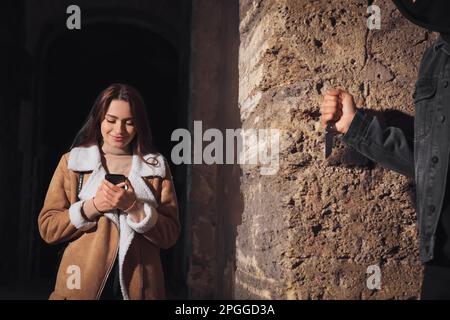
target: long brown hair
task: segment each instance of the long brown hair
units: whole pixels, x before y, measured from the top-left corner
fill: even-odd
[[[126,84],[114,83],[102,91],[97,97],[85,123],[76,136],[71,146],[71,149],[80,146],[88,146],[96,143],[100,148],[102,141],[102,137],[100,128],[101,123],[104,119],[109,106],[112,100],[120,100],[128,102],[130,106],[134,124],[136,131],[136,135],[130,143],[132,150],[135,152],[146,162],[143,156],[147,154],[156,152],[152,142],[152,135],[147,116],[146,108],[142,97],[136,89]]]

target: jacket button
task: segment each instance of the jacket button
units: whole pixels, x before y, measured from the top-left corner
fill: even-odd
[[[429,210],[430,212],[434,212],[435,210],[436,209],[434,205],[429,205]]]
[[[434,164],[438,163],[439,160],[437,156],[433,156],[432,159],[431,159]]]

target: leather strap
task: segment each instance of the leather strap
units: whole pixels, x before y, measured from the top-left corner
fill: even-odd
[[[81,191],[83,183],[84,173],[80,172],[82,173],[79,173],[78,185],[77,186],[77,192],[76,197],[77,195],[77,201],[81,200],[79,198],[79,194]]]

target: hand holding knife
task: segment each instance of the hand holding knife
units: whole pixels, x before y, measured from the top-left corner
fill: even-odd
[[[345,134],[347,131],[357,111],[352,95],[344,90],[338,89],[327,89],[324,95],[320,110],[321,114],[321,121],[325,129],[325,158],[328,158],[332,152],[334,141],[334,136],[341,133]]]

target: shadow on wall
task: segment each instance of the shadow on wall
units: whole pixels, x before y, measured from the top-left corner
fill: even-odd
[[[382,127],[396,127],[401,129],[409,139],[408,140],[411,150],[413,149],[414,127],[414,117],[398,110],[393,110],[379,111],[370,109],[362,108],[363,111],[376,117],[379,121]],[[373,169],[376,165],[376,163],[340,141],[339,139],[336,139],[337,144],[335,153],[330,156],[327,163],[331,166],[342,166],[350,168],[357,167],[363,167]],[[414,206],[416,198],[415,194],[414,179],[410,179],[406,193],[407,191]]]

